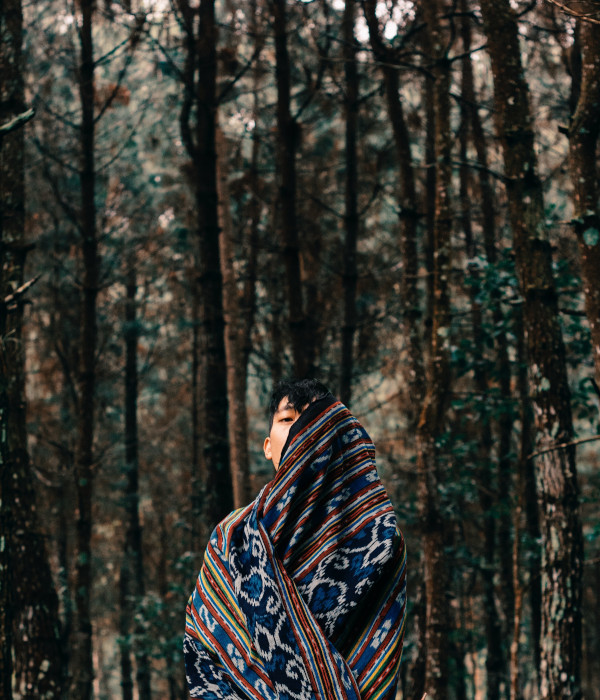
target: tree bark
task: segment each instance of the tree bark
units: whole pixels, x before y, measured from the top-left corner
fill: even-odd
[[[486,589],[486,629],[488,640],[488,654],[486,658],[488,697],[499,697],[501,683],[507,671],[502,640],[511,632],[514,616],[514,595],[511,521],[512,511],[511,495],[512,477],[511,442],[513,418],[511,388],[511,370],[499,288],[491,289],[491,311],[494,327],[495,362],[501,403],[498,417],[495,422],[489,411],[483,420],[480,463],[485,470],[489,464],[494,441],[491,430],[494,421],[498,429],[496,475],[490,473],[484,477],[484,488],[480,491],[482,508],[486,524],[486,563],[483,573]],[[473,141],[478,163],[477,180],[481,201],[483,244],[486,260],[489,266],[497,265],[497,251],[494,195],[490,180],[487,153],[487,145],[476,100],[471,53],[471,18],[467,1],[461,0],[461,34],[463,49],[461,88],[461,205],[465,231],[468,258],[474,261],[470,291],[474,327],[476,368],[475,379],[479,391],[488,396],[490,388],[489,378],[484,370],[484,339],[481,334],[482,309],[478,302],[480,275],[475,259],[477,253],[472,235],[470,216],[471,207],[469,189],[466,182],[468,177],[467,148],[469,138]],[[504,626],[498,614],[494,581],[496,569],[496,550],[499,558],[501,581],[497,595],[502,603]],[[497,481],[493,500],[489,502],[488,484],[494,483],[494,475]],[[488,455],[483,454],[489,448]]]
[[[199,456],[203,478],[203,497],[197,496],[195,502],[202,498],[202,518],[209,532],[233,507],[233,502],[229,462],[227,380],[224,336],[223,289],[220,256],[217,179],[216,128],[218,107],[216,87],[217,67],[217,29],[214,0],[201,0],[199,8],[195,10],[187,0],[178,0],[185,36],[184,101],[180,117],[182,140],[191,158],[194,174],[197,232],[197,282],[195,292],[199,298],[199,351],[201,355],[199,389],[201,405],[198,412],[200,438],[204,444]]]
[[[424,392],[425,376],[421,322],[422,314],[418,291],[419,264],[417,243],[418,235],[418,212],[416,207],[417,199],[412,155],[409,135],[401,99],[398,62],[395,52],[384,44],[379,32],[376,14],[376,4],[374,0],[366,0],[364,4],[365,16],[368,26],[371,46],[380,64],[384,82],[387,109],[392,129],[399,178],[398,207],[400,226],[402,265],[401,293],[403,312],[404,336],[406,340],[410,359],[404,379],[409,388],[410,404],[409,408],[413,424],[416,424]],[[435,197],[435,185],[432,190]]]
[[[452,217],[450,192],[452,176],[451,153],[452,143],[450,121],[450,67],[446,53],[446,39],[440,25],[444,3],[433,1],[424,8],[432,52],[432,72],[435,78],[434,97],[436,179],[433,239],[433,286],[431,343],[426,378],[426,391],[417,429],[417,451],[419,511],[423,529],[424,573],[426,596],[426,652],[425,690],[437,700],[447,696],[449,675],[448,664],[451,617],[448,602],[449,575],[445,554],[446,532],[440,492],[440,485],[443,479],[444,459],[437,442],[445,429],[451,379],[449,355],[450,323],[449,275],[451,266],[451,245]]]
[[[292,346],[293,370],[297,378],[305,377],[309,368],[310,360],[305,349],[311,345],[307,335],[307,324],[304,309],[300,263],[300,250],[297,223],[296,200],[296,153],[299,142],[300,132],[299,126],[291,111],[291,68],[287,42],[288,30],[286,14],[286,0],[272,0],[276,63],[275,68],[277,91],[277,141],[276,148],[278,205],[280,214],[283,255],[285,267],[289,326]]]
[[[528,364],[522,306],[515,305],[515,335],[517,339],[517,359],[518,367],[517,380],[520,409],[521,432],[519,449],[518,480],[524,504],[528,553],[527,563],[531,626],[531,641],[538,685],[541,677],[541,636],[542,614],[541,549],[540,545],[541,535],[536,484],[535,464],[529,457],[534,449],[534,435],[535,429],[532,403],[529,391],[527,369]]]
[[[0,549],[0,688],[3,699],[12,700],[13,656],[13,614],[10,549],[7,545],[12,523],[12,502],[10,491],[12,472],[7,430],[5,426],[9,419],[8,378],[4,358],[0,355],[0,417],[0,537],[4,544]],[[4,338],[6,326],[5,311],[3,307],[0,311],[0,333]],[[0,275],[4,272],[4,255],[0,253]],[[4,281],[2,278],[0,286],[0,293],[4,294]],[[0,238],[2,244],[4,238]]]
[[[425,217],[424,257],[427,274],[426,283],[426,295],[424,333],[424,345],[427,350],[431,345],[431,337],[433,321],[434,289],[434,264],[435,246],[434,242],[435,214],[435,205],[437,170],[435,147],[435,83],[430,75],[426,75],[423,82],[423,96],[425,107],[425,145],[424,149],[425,161],[425,191],[424,195]],[[423,32],[423,48],[426,53],[430,53],[428,33]]]
[[[244,324],[246,319],[241,312],[241,300],[238,294],[238,282],[234,266],[234,241],[233,224],[229,207],[230,198],[227,174],[228,153],[225,138],[221,130],[217,130],[217,139],[219,209],[220,211],[221,233],[219,237],[221,266],[223,281],[223,302],[225,325],[225,351],[227,367],[227,385],[229,409],[228,431],[230,448],[230,464],[234,507],[239,508],[248,503],[250,496],[247,405],[246,399],[247,383],[247,367],[244,352]],[[255,250],[249,253],[255,256]]]
[[[77,496],[75,597],[76,621],[73,652],[71,693],[73,700],[89,700],[92,696],[93,666],[92,650],[91,589],[93,584],[91,561],[92,509],[94,455],[93,450],[95,422],[94,403],[96,379],[97,321],[97,301],[99,270],[99,260],[96,224],[95,177],[94,61],[92,32],[94,0],[81,0],[79,34],[81,54],[79,69],[79,93],[81,112],[80,136],[81,164],[79,173],[81,204],[81,217],[80,228],[83,263],[81,315],[81,339],[78,396],[77,441],[75,471]]]
[[[22,53],[23,21],[21,3],[17,0],[7,0],[0,9],[0,126],[5,127],[12,121],[14,127],[0,134],[0,514],[0,695],[10,700],[13,690],[25,700],[43,697],[51,699],[61,697],[63,682],[63,667],[57,597],[47,557],[45,536],[40,527],[34,490],[34,476],[30,467],[27,440],[25,382],[25,351],[22,335],[25,300],[23,291],[25,259],[30,247],[25,243],[24,120],[12,120],[25,113]]]
[[[137,282],[135,252],[130,252],[127,264],[126,300],[124,333],[126,362],[125,371],[125,474],[126,482],[124,500],[126,529],[123,556],[120,575],[121,635],[122,700],[133,700],[133,686],[131,656],[132,650],[136,659],[136,681],[140,698],[151,698],[150,671],[147,653],[144,649],[145,632],[140,617],[142,613],[139,609],[145,594],[145,582],[142,547],[142,530],[139,511],[139,452],[137,411],[138,389],[137,351],[139,334],[136,303]],[[132,635],[135,641],[131,643]]]
[[[346,157],[345,180],[345,205],[344,224],[345,228],[343,284],[344,302],[340,378],[340,400],[347,406],[351,404],[353,368],[353,350],[357,319],[356,304],[357,276],[357,246],[359,219],[357,201],[358,182],[357,161],[357,141],[359,94],[359,82],[356,59],[356,42],[354,34],[355,24],[355,10],[356,4],[354,0],[345,0],[342,31],[345,80],[344,106],[345,110],[345,153]]]
[[[533,450],[533,414],[529,394],[525,340],[521,305],[517,304],[514,309],[515,317],[514,329],[516,338],[517,374],[517,391],[520,402],[520,415],[521,429],[519,449],[517,488],[517,503],[515,511],[515,525],[513,555],[513,579],[515,587],[515,598],[510,667],[510,700],[521,700],[522,692],[520,661],[520,643],[524,601],[524,590],[527,585],[529,589],[531,628],[531,641],[536,677],[539,686],[540,670],[541,587],[540,570],[540,554],[539,545],[540,535],[535,480],[534,466],[529,456]],[[521,540],[526,541],[528,557],[524,568],[521,558]],[[527,583],[523,580],[522,572],[525,567],[528,577]],[[525,529],[522,535],[521,520],[525,520]]]
[[[537,457],[537,482],[542,522],[542,585],[541,698],[580,698],[581,612],[581,592],[583,544],[579,515],[577,479],[574,447],[558,448],[558,444],[571,442],[573,428],[563,340],[558,318],[558,305],[552,270],[552,253],[546,230],[542,186],[538,176],[528,89],[523,76],[517,22],[508,0],[480,0],[493,72],[497,128],[503,151],[510,219],[514,239],[515,259],[523,302],[523,311],[529,367],[529,382],[534,404],[537,450],[548,450]]]
[[[597,148],[600,123],[598,116],[600,105],[600,25],[580,20],[579,39],[581,50],[581,79],[578,102],[569,127],[569,159],[574,200],[574,214],[573,221],[579,244],[585,303],[591,334],[596,386],[600,388],[600,222],[597,156]]]
[[[483,524],[484,547],[481,574],[483,585],[485,625],[487,647],[486,664],[487,700],[499,700],[502,677],[505,668],[502,645],[502,633],[495,592],[496,550],[497,487],[492,468],[492,451],[494,442],[491,411],[486,401],[480,401],[479,411],[475,416],[478,447],[476,455],[479,478],[478,490]],[[489,395],[488,361],[485,354],[484,313],[480,301],[482,289],[479,269],[474,264],[470,270],[468,289],[470,300],[473,338],[474,374],[475,390],[484,397]],[[460,188],[461,220],[465,237],[466,256],[470,260],[475,258],[475,248],[470,215],[470,188],[467,168],[463,165],[460,169]],[[463,34],[463,46],[466,56],[463,60],[461,117],[459,133],[460,137],[461,163],[465,164],[470,118],[466,105],[465,85],[471,77],[466,66],[470,59]]]
[[[365,0],[363,7],[368,28],[371,47],[379,63],[384,83],[386,105],[392,131],[398,172],[398,213],[400,225],[400,242],[402,258],[402,275],[400,289],[402,304],[403,336],[408,347],[409,360],[403,367],[402,383],[407,387],[408,402],[406,406],[410,426],[416,428],[425,390],[425,372],[422,335],[422,311],[418,291],[419,263],[417,242],[418,236],[418,225],[417,197],[410,139],[401,98],[398,59],[395,50],[384,42],[380,33],[375,0]],[[426,589],[422,579],[416,594],[415,613],[417,627],[418,651],[411,672],[410,697],[420,700],[425,692],[426,650]],[[435,199],[435,184],[431,191]]]
[[[190,551],[197,551],[198,541],[203,538],[202,515],[203,493],[204,489],[203,476],[200,453],[200,422],[201,409],[199,388],[201,360],[200,355],[200,323],[199,296],[195,274],[195,268],[191,272],[192,314],[192,351],[191,374],[191,424],[192,432],[191,439],[192,443],[190,473],[190,483],[191,493],[190,504],[191,508],[190,531],[191,536]]]

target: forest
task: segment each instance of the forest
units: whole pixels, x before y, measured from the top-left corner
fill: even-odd
[[[247,504],[274,475],[262,452],[270,390],[283,377],[317,377],[354,412],[376,444],[378,470],[396,510],[408,551],[408,612],[398,699],[600,700],[600,225],[598,155],[600,120],[600,2],[594,0],[2,0],[0,12],[0,695],[4,700],[183,700],[188,698],[182,655],[185,609],[213,526],[234,508]]]

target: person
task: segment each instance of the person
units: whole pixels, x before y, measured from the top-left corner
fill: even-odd
[[[374,700],[395,698],[399,674],[406,609],[406,558],[404,542],[391,503],[375,469],[374,446],[365,430],[344,405],[335,399],[323,384],[313,379],[278,383],[269,403],[269,433],[264,442],[265,457],[273,462],[276,474],[251,504],[228,515],[212,532],[198,580],[187,605],[184,644],[185,667],[190,697],[212,700]]]

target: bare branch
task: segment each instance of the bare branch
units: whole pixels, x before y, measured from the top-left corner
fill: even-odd
[[[600,440],[600,435],[595,435],[585,438],[581,438],[574,440],[554,445],[554,446],[539,450],[532,453],[528,456],[528,459],[532,459],[538,456],[557,450],[586,443]]]
[[[38,275],[24,283],[20,287],[10,294],[4,298],[4,304],[8,307],[13,305],[17,303],[20,297],[23,297],[27,290],[31,287],[38,281],[42,274],[38,274]]]
[[[567,14],[580,20],[583,21],[595,24],[600,24],[600,2],[586,2],[584,6],[596,6],[597,9],[593,11],[588,10],[586,11],[579,11],[573,8],[569,7],[566,3],[559,0],[545,0],[560,9]]]
[[[25,123],[32,119],[36,111],[32,108],[14,117],[8,122],[0,126],[0,137],[17,129],[22,127]]]

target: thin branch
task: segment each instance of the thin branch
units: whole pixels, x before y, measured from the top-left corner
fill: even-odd
[[[64,115],[54,110],[51,106],[48,101],[44,100],[38,93],[35,100],[43,105],[43,110],[58,121],[61,122],[76,131],[80,129],[80,125],[76,122]]]
[[[239,81],[258,58],[262,50],[263,46],[257,46],[249,60],[245,63],[235,76],[230,80],[227,83],[223,88],[217,98],[217,104],[222,104],[226,95],[228,94]]]
[[[177,77],[180,82],[184,82],[184,76],[182,71],[179,67],[175,62],[171,56],[168,49],[156,38],[149,35],[147,38],[149,39],[152,45],[158,47],[161,54],[165,59],[170,68]]]
[[[41,275],[40,273],[33,278],[24,283],[20,287],[10,294],[4,299],[4,303],[7,307],[16,303],[27,291],[31,287],[40,279]]]
[[[106,111],[109,109],[119,92],[128,69],[132,62],[134,55],[134,51],[139,39],[146,21],[146,15],[141,15],[138,19],[136,24],[126,42],[130,44],[130,48],[123,65],[118,75],[117,80],[111,93],[107,98],[95,117],[94,122],[98,123]]]
[[[36,146],[42,155],[54,162],[62,168],[74,174],[79,175],[79,170],[78,168],[63,160],[45,147],[37,136],[34,136],[33,141]]]
[[[130,41],[130,37],[127,37],[117,44],[114,47],[94,61],[94,65],[96,68],[113,56]]]
[[[546,0],[546,1],[562,10],[567,14],[580,20],[595,24],[600,24],[600,9],[592,15],[575,11],[570,8],[564,3],[557,0]],[[593,16],[595,15],[599,15],[599,17]]]
[[[373,187],[370,198],[367,202],[361,209],[358,214],[359,218],[363,217],[371,207],[376,200],[382,189],[381,185],[377,181]]]
[[[300,119],[301,115],[310,104],[318,93],[321,87],[326,68],[329,58],[329,52],[331,48],[331,38],[328,31],[330,24],[325,27],[325,47],[321,48],[316,40],[315,43],[320,60],[315,81],[311,89],[310,84],[307,88],[307,95],[303,102],[299,107],[293,119],[296,123]],[[307,75],[309,72],[304,65]]]
[[[16,116],[8,122],[0,126],[0,137],[17,129],[22,127],[26,123],[32,119],[35,113],[35,109],[31,108],[30,109]]]
[[[562,443],[532,453],[526,458],[532,459],[538,456],[557,450],[581,444],[600,440],[600,435],[589,436],[591,437],[582,438]]]
[[[312,194],[308,193],[309,199],[314,202],[327,211],[328,211],[340,220],[344,220],[344,215],[332,207],[316,196]]]
[[[508,178],[502,173],[493,170],[479,163],[475,162],[468,160],[470,161],[452,161],[452,164],[457,167],[465,166],[473,169],[485,172],[495,178],[502,182],[507,182]],[[434,167],[436,164],[428,164],[429,167]]]
[[[127,147],[133,135],[137,133],[138,129],[146,115],[147,106],[153,96],[149,96],[144,102],[139,110],[140,115],[136,124],[132,126],[128,134],[127,138],[122,139],[122,144],[118,151],[109,160],[98,167],[98,172],[102,172],[111,166],[114,162],[118,160]]]
[[[56,200],[78,232],[81,233],[81,223],[79,213],[74,206],[73,206],[62,196],[62,192],[55,179],[51,174],[47,164],[43,162],[42,167],[43,173],[50,185],[56,199]]]

